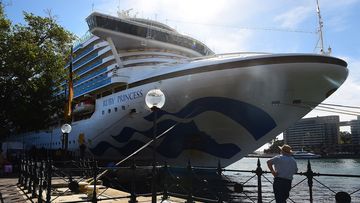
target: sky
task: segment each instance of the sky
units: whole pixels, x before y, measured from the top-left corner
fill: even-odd
[[[36,0],[32,1],[20,0],[1,0],[5,6],[5,12],[8,18],[15,23],[23,23],[23,11],[30,12],[40,16],[47,16],[49,12],[56,17],[57,22],[71,32],[80,37],[85,34],[88,29],[85,19],[91,12],[96,11],[114,15],[119,11],[132,9],[130,14],[140,17],[159,21],[167,24],[184,34],[191,36],[203,42],[217,54],[248,51],[255,52],[286,53],[314,53],[319,52],[317,42],[319,38],[318,32],[318,20],[316,10],[316,0],[303,0],[299,1],[287,0],[161,0],[83,0],[79,1],[71,0]],[[360,106],[360,11],[360,0],[319,0],[321,14],[324,24],[323,32],[325,49],[330,46],[332,50],[332,55],[346,60],[348,64],[349,76],[344,84],[331,96],[323,102],[329,103],[353,106]],[[314,110],[305,117],[332,115],[336,114]],[[340,115],[340,120],[349,120],[356,119],[356,116]]]

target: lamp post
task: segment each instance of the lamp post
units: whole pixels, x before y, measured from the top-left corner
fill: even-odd
[[[155,178],[156,168],[156,155],[157,125],[157,111],[163,107],[165,103],[165,96],[163,92],[159,89],[151,89],[146,95],[145,100],[146,104],[151,110],[154,114],[153,125],[153,159],[152,180],[152,203],[156,203],[156,182]]]
[[[70,124],[64,124],[61,126],[61,130],[63,134],[62,135],[62,149],[65,150],[66,153],[68,149],[68,134],[71,132],[72,128]]]

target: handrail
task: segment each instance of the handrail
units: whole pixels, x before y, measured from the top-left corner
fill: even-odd
[[[46,161],[44,168],[42,166],[44,162],[34,161],[34,159],[21,160],[19,184],[29,191],[36,192],[36,188],[41,187],[38,180],[42,178],[51,184],[51,177],[59,170],[69,174],[69,178],[64,179],[65,181],[69,180],[69,185],[74,181],[80,181],[90,176],[96,180],[99,175],[98,171],[106,169],[106,170],[117,171],[126,170],[132,173],[132,177],[129,177],[132,185],[130,195],[122,197],[103,198],[98,195],[93,196],[93,201],[101,201],[110,199],[126,198],[135,203],[138,196],[153,196],[162,195],[166,200],[169,196],[183,198],[190,202],[196,201],[209,202],[220,202],[227,201],[231,202],[239,200],[234,198],[244,198],[252,202],[274,202],[273,196],[269,194],[269,186],[262,186],[263,182],[274,183],[265,175],[271,172],[262,170],[259,159],[255,170],[246,170],[224,169],[219,163],[217,167],[192,167],[190,161],[186,167],[169,167],[168,165],[136,166],[134,161],[130,167],[121,166],[103,167],[98,167],[96,161],[89,161],[82,166],[80,160],[79,167],[75,165],[68,167],[69,161],[59,162]],[[359,174],[340,174],[318,173],[312,171],[310,161],[308,161],[307,171],[296,173],[296,175],[305,177],[305,178],[293,184],[292,188],[298,187],[307,179],[309,191],[309,202],[317,202],[318,200],[313,198],[313,185],[318,183],[318,187],[325,188],[331,192],[327,200],[334,198],[341,193],[349,198],[354,197],[359,198],[359,195],[353,196],[360,192],[360,188],[347,193],[343,192],[339,192],[314,177],[324,176],[325,177],[339,177],[360,178]],[[137,176],[140,176],[135,173],[141,169],[147,170],[148,172],[153,171],[151,178],[141,178],[146,182],[157,180],[156,183],[159,190],[154,193],[137,193],[135,189],[135,181]],[[241,182],[233,181],[228,177],[231,173],[250,173],[252,175]],[[82,177],[77,176],[76,180],[72,178],[72,174],[81,172],[81,171],[90,172],[86,175]],[[212,179],[208,179],[201,175],[202,170],[213,173]],[[57,168],[50,165],[53,163],[62,164],[63,168]],[[293,202],[297,202],[299,197],[294,197],[290,196],[289,201]],[[47,184],[47,200],[50,196],[51,190]],[[228,192],[223,188],[230,188],[234,189]],[[251,191],[246,190],[243,188],[251,188]],[[301,197],[300,203],[305,200]],[[358,199],[354,199],[353,202],[358,202]],[[116,181],[113,177],[110,181]],[[143,186],[148,184],[141,183]],[[64,192],[70,191],[70,185],[69,189]],[[204,196],[198,194],[206,194]],[[96,187],[96,181],[94,183]]]

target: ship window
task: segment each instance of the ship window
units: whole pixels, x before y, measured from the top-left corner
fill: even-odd
[[[114,109],[116,113],[118,109],[118,108],[116,106]]]
[[[111,113],[111,109],[108,109],[108,113]]]

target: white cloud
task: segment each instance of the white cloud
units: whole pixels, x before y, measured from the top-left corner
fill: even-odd
[[[249,30],[232,30],[231,32],[221,31],[215,31],[211,36],[206,39],[207,44],[211,47],[208,48],[214,49],[215,52],[219,54],[222,53],[247,52],[246,51],[251,51],[251,47],[249,45],[249,41],[256,40],[254,39],[253,38],[253,32]],[[222,37],[226,35],[226,38]]]
[[[268,6],[251,1],[242,1],[230,0],[226,1],[210,0],[199,0],[195,1],[191,0],[176,1],[156,0],[140,0],[136,1],[120,1],[120,10],[126,10],[134,7],[133,14],[137,13],[137,17],[154,19],[167,24],[184,34],[191,36],[205,43],[209,48],[214,49],[216,53],[224,53],[244,51],[248,51],[251,47],[252,42],[255,41],[253,31],[248,29],[240,29],[238,25],[246,25],[241,27],[249,27],[249,21],[253,18],[259,18],[259,13],[266,10]],[[104,0],[101,4],[95,5],[96,10],[107,13],[112,15],[116,15],[117,7],[118,3]]]
[[[280,26],[283,28],[294,29],[296,28],[303,22],[308,18],[313,15],[314,11],[314,7],[312,6],[300,6],[286,12],[279,15],[274,18],[274,21],[280,23]]]

